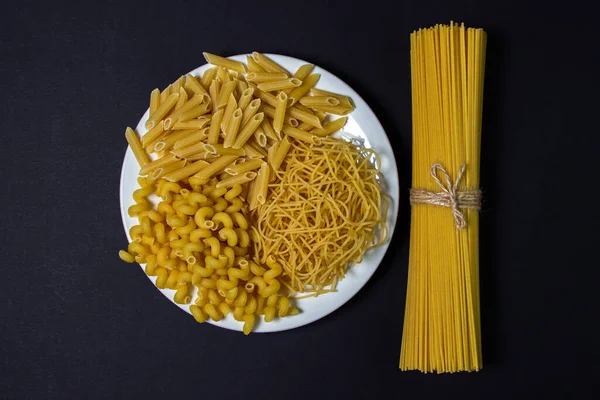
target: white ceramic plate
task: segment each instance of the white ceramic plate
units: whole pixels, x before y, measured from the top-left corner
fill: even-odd
[[[383,190],[391,199],[387,222],[391,238],[396,223],[398,210],[399,190],[397,167],[392,148],[384,130],[374,113],[361,97],[350,87],[336,76],[317,66],[312,73],[321,73],[321,78],[315,87],[325,90],[349,96],[353,99],[356,109],[349,116],[344,132],[353,136],[363,138],[365,146],[374,148],[381,157],[381,171],[384,179]],[[317,297],[298,300],[295,304],[303,311],[295,316],[277,319],[270,323],[266,323],[258,319],[253,332],[274,332],[296,328],[313,322],[335,311],[355,295],[365,284],[373,274],[382,260],[389,245],[389,240],[385,244],[365,254],[363,261],[349,270],[343,280],[338,283],[337,292],[325,294]],[[128,207],[134,204],[132,194],[138,187],[137,180],[139,167],[130,148],[126,152],[122,169],[120,187],[120,204],[122,218],[127,238],[130,242],[129,229],[137,223],[137,219],[130,218],[127,213]],[[299,59],[281,55],[267,54],[273,60],[292,72],[307,62]],[[218,322],[208,321],[213,325],[238,331],[242,331],[242,323],[235,321],[231,315]],[[167,289],[159,290],[178,307],[189,313],[189,305],[180,305],[173,302],[174,291]],[[147,109],[137,126],[137,132],[146,132],[144,125],[150,113]],[[192,71],[191,75],[200,76],[210,66],[206,64]],[[246,63],[246,55],[237,55],[229,58]],[[149,277],[150,281],[155,282],[156,277]]]

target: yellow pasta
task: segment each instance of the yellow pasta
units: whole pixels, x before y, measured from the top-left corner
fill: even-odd
[[[340,101],[337,98],[329,96],[308,96],[300,99],[300,104],[307,107],[315,107],[313,108],[325,106],[326,107],[331,106],[331,107],[340,105]]]
[[[204,52],[203,55],[208,63],[225,68],[231,70],[235,71],[241,74],[246,74],[246,68],[244,64],[240,62],[226,58],[215,55],[210,53]]]
[[[248,140],[262,123],[264,119],[264,113],[259,113],[251,117],[250,121],[247,121],[242,130],[238,133],[233,142],[232,147],[235,149],[241,149]]]
[[[338,118],[324,125],[323,128],[318,128],[310,130],[310,134],[321,137],[329,135],[338,131],[342,129],[345,125],[347,121],[347,117],[341,117],[343,118]]]
[[[173,93],[166,98],[164,102],[162,102],[158,108],[148,119],[145,125],[148,130],[152,128],[163,119],[174,106],[177,102],[179,97],[179,93]]]
[[[152,115],[158,108],[160,104],[160,94],[161,94],[159,89],[154,89],[151,93],[150,99],[149,110],[149,114]]]
[[[209,88],[209,92],[212,103],[216,105],[218,103],[219,95],[221,87],[221,81],[216,79],[214,80],[213,80]]]
[[[257,86],[259,90],[266,92],[271,92],[273,91],[289,89],[299,87],[302,83],[302,81],[296,78],[290,78],[285,80],[277,81],[270,81],[261,83]]]
[[[137,135],[130,127],[127,127],[125,134],[126,139],[131,148],[134,155],[138,163],[141,167],[145,166],[149,161],[148,156],[143,148]]]
[[[229,165],[237,158],[237,156],[231,155],[225,155],[220,157],[214,161],[208,166],[193,176],[199,178],[209,178],[216,174]]]
[[[150,276],[156,276],[156,287],[174,290],[175,303],[190,304],[190,312],[199,323],[211,319],[217,321],[230,314],[237,320],[244,322],[243,331],[248,334],[255,325],[256,316],[264,315],[265,321],[291,316],[300,311],[289,302],[296,289],[312,291],[310,287],[300,287],[302,271],[294,272],[288,266],[302,263],[303,253],[293,248],[281,259],[282,253],[257,231],[261,213],[290,167],[289,157],[322,145],[319,138],[343,128],[344,119],[321,125],[326,113],[312,111],[318,107],[350,106],[340,101],[344,96],[316,92],[306,96],[318,79],[318,74],[309,75],[314,66],[310,64],[302,65],[293,76],[264,55],[257,53],[248,58],[248,69],[241,63],[205,53],[207,61],[217,66],[205,70],[201,78],[190,75],[180,77],[163,91],[155,90],[151,95],[150,128],[140,141],[136,136],[130,139],[141,153],[139,188],[133,194],[135,203],[127,211],[140,222],[129,231],[133,242],[119,254],[124,261],[146,263],[145,272]],[[306,171],[297,170],[303,182],[310,182]],[[340,152],[332,151],[328,163],[333,163]],[[293,107],[288,96],[293,93],[299,94]],[[319,264],[310,267],[313,274],[325,267]],[[344,186],[335,185],[329,189],[344,192]],[[310,293],[320,294],[328,291],[319,287]],[[143,150],[156,153],[152,161]],[[299,240],[297,245],[309,247],[314,246]],[[277,259],[263,253],[268,248]],[[272,221],[270,227],[277,229],[283,228]],[[153,204],[154,194],[159,198],[158,206]],[[288,188],[297,192],[298,182]],[[318,175],[327,164],[322,160]],[[356,201],[352,202],[344,207],[356,207]],[[341,162],[347,169],[350,164]],[[292,222],[291,231],[297,228]]]
[[[406,304],[399,368],[403,370],[419,370],[423,372],[443,372],[476,371],[482,368],[479,293],[479,217],[477,209],[460,208],[460,200],[454,214],[451,208],[416,203],[412,205],[410,250]],[[413,147],[412,190],[442,191],[432,175],[444,182],[451,179],[457,191],[478,190],[480,174],[480,151],[486,36],[484,30],[451,24],[414,31],[410,36],[411,60],[413,128]],[[441,167],[451,178],[444,178]]]
[[[232,93],[230,96],[221,121],[221,130],[222,132],[226,132],[228,126],[232,116],[236,109],[238,109],[238,103]]]
[[[191,176],[208,167],[210,164],[202,160],[200,160],[193,163],[175,171],[168,174],[164,176],[164,180],[165,179],[172,182],[176,182],[183,179]]]
[[[287,105],[288,97],[284,92],[280,92],[277,96],[277,104],[275,108],[275,114],[273,120],[273,128],[279,135],[283,126]]]
[[[252,59],[263,69],[267,72],[276,73],[281,73],[290,74],[285,69],[270,59],[266,56],[258,52],[252,52]]]
[[[256,178],[257,174],[253,172],[248,172],[241,174],[224,179],[217,183],[217,187],[221,187],[228,188],[232,187],[235,185],[240,185],[251,181]]]
[[[269,164],[274,171],[278,171],[285,157],[291,146],[291,144],[287,137],[284,137],[283,140],[277,143],[271,147],[268,151],[267,160]]]
[[[240,108],[237,108],[232,114],[230,119],[226,127],[225,132],[225,136],[223,144],[224,147],[231,147],[235,141],[240,127],[243,114]]]
[[[293,105],[300,101],[316,84],[320,78],[320,74],[311,74],[305,78],[300,86],[293,89],[288,93],[288,97],[291,105]]]
[[[172,130],[191,129],[201,129],[205,127],[209,124],[210,120],[209,118],[204,118],[202,119],[198,119],[190,120],[186,122],[176,122],[171,128]]]
[[[351,99],[350,97],[319,89],[315,88],[311,88],[310,93],[314,96],[319,96],[332,97],[337,98],[341,105],[343,105],[352,108],[354,108],[354,104]]]
[[[251,82],[255,82],[259,83],[264,82],[279,81],[287,79],[289,76],[285,73],[280,73],[258,72],[251,72],[247,74],[247,80]]]
[[[213,67],[208,69],[204,72],[200,81],[201,85],[206,89],[210,87],[210,85],[215,77],[218,69],[217,67]]]
[[[238,107],[244,111],[253,99],[254,92],[254,88],[249,87],[243,91],[239,99],[238,106]]]
[[[224,108],[228,104],[229,98],[230,95],[234,95],[234,91],[237,87],[237,83],[234,81],[230,81],[223,85],[219,93],[219,97],[217,101],[216,109],[218,110]]]
[[[306,111],[298,107],[298,104],[288,108],[289,115],[294,118],[300,121],[306,122],[317,128],[322,128],[321,122],[318,116],[314,114],[309,111]]]
[[[252,56],[247,56],[246,59],[247,59],[248,71],[251,72],[266,72],[264,68],[263,68],[254,60]]]
[[[334,106],[318,105],[314,105],[311,107],[317,111],[319,111],[324,112],[336,115],[344,116],[347,115],[353,111],[353,108],[343,105],[339,104],[341,105]]]
[[[242,149],[231,148],[227,148],[223,145],[219,144],[204,144],[204,149],[208,152],[215,155],[233,155],[241,157],[246,155],[244,150]]]
[[[321,141],[319,137],[306,132],[288,125],[285,125],[282,130],[285,134],[294,138],[298,140],[303,141],[310,143],[316,144],[320,144]]]
[[[196,95],[208,95],[208,93],[204,87],[197,79],[197,78],[190,74],[187,74],[185,78],[184,87],[184,88],[188,90]]]

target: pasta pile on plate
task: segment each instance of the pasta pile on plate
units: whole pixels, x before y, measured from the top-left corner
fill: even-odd
[[[385,218],[387,212],[387,200],[381,193],[378,178],[379,157],[374,150],[362,148],[350,142],[337,139],[323,138],[317,147],[304,142],[294,142],[284,161],[283,169],[276,173],[276,181],[270,185],[269,199],[252,214],[256,222],[251,229],[256,232],[255,251],[259,261],[272,255],[283,267],[282,283],[297,292],[309,292],[314,295],[335,290],[337,281],[343,278],[347,268],[361,261],[365,252],[385,242],[388,233]]]
[[[132,241],[119,257],[128,262],[144,263],[148,276],[156,276],[156,287],[176,290],[174,300],[181,304],[190,304],[190,311],[199,323],[209,319],[217,321],[230,314],[242,323],[245,335],[253,329],[257,316],[262,315],[265,322],[299,313],[291,296],[310,280],[291,278],[294,272],[282,246],[259,247],[256,243],[265,243],[261,235],[270,233],[254,229],[256,215],[261,215],[272,223],[277,217],[259,210],[277,193],[277,185],[285,184],[291,173],[310,179],[326,165],[304,164],[313,170],[312,175],[301,171],[292,160],[301,158],[303,152],[317,154],[328,163],[338,162],[334,176],[351,176],[352,187],[339,183],[327,188],[322,181],[320,188],[325,192],[340,189],[350,202],[346,207],[354,213],[367,213],[369,221],[378,218],[379,192],[373,181],[375,174],[362,151],[340,140],[326,138],[344,126],[346,117],[326,122],[327,114],[346,115],[355,108],[349,98],[313,88],[320,76],[311,72],[314,65],[303,65],[293,75],[264,55],[256,52],[247,57],[248,65],[204,52],[205,59],[213,65],[199,77],[190,74],[181,77],[162,91],[156,89],[151,92],[149,115],[143,133],[126,129],[126,138],[140,166],[139,189],[132,194],[136,203],[128,209],[129,216],[138,218],[139,223],[129,230]],[[335,254],[348,251],[348,261],[357,262],[372,242],[373,224],[354,220],[337,233],[347,235],[353,240],[360,237],[359,244],[341,244]],[[331,281],[331,273],[344,270],[337,264],[313,282],[318,286]],[[296,276],[319,267],[305,265]],[[295,200],[289,195],[281,207],[289,207]],[[345,217],[336,215],[330,225],[340,223]],[[307,188],[298,186],[300,192],[308,193]],[[365,230],[355,234],[353,229]]]

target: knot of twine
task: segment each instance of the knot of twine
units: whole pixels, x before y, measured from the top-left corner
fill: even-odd
[[[470,190],[458,191],[457,189],[465,171],[466,165],[462,165],[456,179],[453,184],[449,175],[442,164],[437,163],[432,165],[430,172],[432,177],[442,190],[439,192],[433,192],[422,189],[411,189],[410,194],[410,205],[427,204],[450,208],[452,209],[455,222],[456,228],[460,230],[466,226],[466,221],[464,215],[459,209],[471,209],[480,210],[481,206],[481,190]],[[438,177],[438,170],[442,173],[445,179],[445,185]]]

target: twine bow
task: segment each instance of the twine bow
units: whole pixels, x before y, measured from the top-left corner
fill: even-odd
[[[449,175],[442,164],[437,163],[432,165],[430,172],[432,177],[442,190],[439,192],[434,192],[423,189],[411,189],[410,194],[410,205],[425,204],[434,205],[451,208],[454,218],[456,228],[460,230],[466,226],[466,219],[460,209],[471,209],[480,210],[481,206],[481,190],[472,190],[458,191],[458,186],[462,178],[466,168],[465,164],[462,165],[455,181],[452,183]],[[444,175],[445,181],[445,185],[438,177],[438,170]]]

